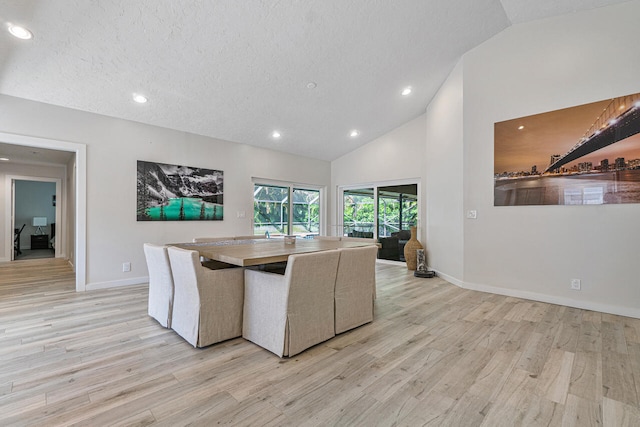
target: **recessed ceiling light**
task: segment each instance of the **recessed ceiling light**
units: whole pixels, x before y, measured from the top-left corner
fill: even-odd
[[[275,139],[277,139],[281,137],[281,134],[277,131],[273,131],[272,136]]]
[[[306,87],[309,89],[313,89],[317,87],[317,84],[314,82],[311,82],[307,83]]]
[[[134,93],[133,96],[133,100],[137,103],[143,104],[147,102],[149,100],[143,95]]]
[[[11,34],[16,37],[24,40],[28,40],[32,38],[33,34],[27,29],[21,26],[15,25],[9,25],[8,29]]]
[[[523,130],[524,128],[524,126],[522,125],[518,127],[518,130]]]
[[[412,92],[412,88],[411,87],[407,87],[403,89],[401,93],[403,96],[407,96],[408,95]]]
[[[0,161],[8,161],[11,159],[4,157],[0,157]]]
[[[353,130],[350,132],[350,136],[353,137],[357,137],[359,135],[359,131],[357,130]]]

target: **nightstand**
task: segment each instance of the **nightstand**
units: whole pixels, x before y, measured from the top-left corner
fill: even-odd
[[[31,235],[31,249],[48,249],[49,247],[49,238],[48,234],[43,234],[45,235]]]

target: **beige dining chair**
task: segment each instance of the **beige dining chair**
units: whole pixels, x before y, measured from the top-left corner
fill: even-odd
[[[245,270],[245,293],[243,331],[244,338],[280,356],[292,356],[314,345],[329,339],[335,335],[334,320],[334,291],[339,255],[337,250],[290,255],[284,275],[249,269]]]
[[[205,268],[200,264],[198,252],[169,246],[168,252],[174,279],[175,289],[172,322],[172,329],[195,347],[203,347],[242,335],[242,316],[244,292],[243,269],[235,266],[216,270]]]
[[[345,236],[340,238],[341,241],[349,242],[370,243],[373,245],[376,243],[375,239],[371,238],[351,237]]]
[[[339,241],[341,240],[341,236],[325,236],[315,235],[312,239],[319,240],[335,241]]]
[[[338,334],[373,321],[375,292],[375,267],[377,255],[377,246],[364,246],[353,248],[344,248],[339,250],[340,256],[335,286],[335,333]]]
[[[159,322],[163,326],[167,328],[171,328],[172,312],[174,297],[174,286],[171,268],[166,246],[157,245],[146,242],[143,246],[149,274],[148,309],[148,314]]]
[[[222,242],[233,242],[233,237],[193,237],[193,243],[202,243],[221,244],[225,244]],[[200,261],[202,265],[210,269],[215,269],[226,268],[228,265],[215,260],[212,260],[203,256],[200,256]]]
[[[212,243],[226,241],[231,241],[235,239],[232,237],[196,237],[194,238],[193,239],[193,243]]]

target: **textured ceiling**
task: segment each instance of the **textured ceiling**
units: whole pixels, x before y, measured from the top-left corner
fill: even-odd
[[[514,23],[620,2],[611,0],[401,0],[242,0],[201,1],[181,0],[0,0],[0,19],[5,27],[10,23],[25,25],[35,34],[30,41],[17,40],[4,31],[0,34],[0,93],[207,136],[279,150],[325,160],[334,159],[420,115],[462,54]],[[135,104],[130,98],[133,92],[143,93],[150,99],[146,105]],[[404,86],[412,86],[413,94],[404,98],[399,93]],[[283,136],[277,141],[269,136],[276,128]],[[360,131],[359,138],[348,137],[352,128]],[[317,87],[306,87],[312,81]]]

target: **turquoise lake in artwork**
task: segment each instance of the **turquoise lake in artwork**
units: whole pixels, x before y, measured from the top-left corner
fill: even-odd
[[[153,220],[166,220],[170,221],[177,220],[223,220],[223,206],[219,204],[205,202],[197,198],[173,198],[168,200],[168,204],[164,205],[147,208],[145,213]]]

